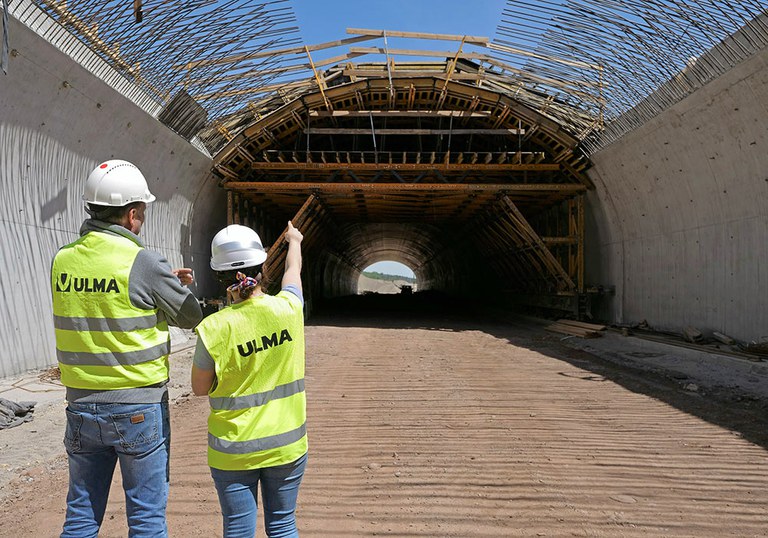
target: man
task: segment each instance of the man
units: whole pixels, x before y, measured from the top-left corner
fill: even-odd
[[[130,537],[167,537],[165,513],[168,493],[170,432],[167,384],[170,343],[168,324],[191,329],[203,318],[199,302],[185,286],[193,282],[191,269],[172,270],[162,255],[145,249],[138,235],[144,222],[146,205],[155,200],[140,169],[127,161],[111,160],[100,164],[87,179],[83,195],[90,217],[81,226],[79,239],[59,250],[52,263],[53,309],[58,363],[67,398],[65,443],[69,462],[69,489],[62,537],[96,537],[104,516],[116,461],[120,463]]]

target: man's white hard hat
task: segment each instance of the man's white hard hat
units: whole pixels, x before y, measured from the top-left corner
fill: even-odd
[[[240,225],[230,225],[216,233],[212,241],[211,246],[212,256],[210,262],[211,268],[216,271],[224,271],[261,265],[267,259],[267,253],[262,244],[260,237],[255,231],[248,227]]]
[[[134,202],[143,202],[148,203],[152,202],[157,198],[149,191],[146,179],[138,168],[130,162],[114,159],[102,163],[92,171],[86,181],[83,197],[84,202],[104,206],[121,207]]]

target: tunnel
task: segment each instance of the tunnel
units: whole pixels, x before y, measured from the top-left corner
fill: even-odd
[[[484,90],[477,65],[453,65],[450,60],[422,65],[416,74],[389,70],[383,65],[366,65],[364,77],[330,71],[324,76],[334,82],[323,90],[303,93],[245,126],[215,156],[213,169],[228,197],[227,222],[253,226],[273,244],[289,219],[305,230],[308,286],[316,305],[328,298],[357,293],[357,281],[362,269],[377,261],[394,260],[412,267],[421,289],[470,298],[482,288],[495,288],[497,301],[544,304],[579,315],[587,314],[583,269],[584,194],[591,184],[584,171],[590,163],[577,148],[577,140],[544,115],[510,97],[512,89]],[[475,83],[449,80],[473,73]],[[270,270],[280,271],[278,262]]]

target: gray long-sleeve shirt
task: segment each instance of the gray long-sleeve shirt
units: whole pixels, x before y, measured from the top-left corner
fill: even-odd
[[[161,254],[142,248],[135,258],[129,277],[129,299],[135,308],[148,310],[159,309],[159,320],[164,316],[168,324],[182,328],[193,328],[203,318],[201,307],[191,291],[182,285],[167,261]],[[167,381],[147,387],[102,391],[68,388],[66,397],[69,402],[94,403],[155,403],[167,399]],[[81,236],[91,232],[101,232],[124,236],[144,247],[143,243],[139,237],[122,226],[89,218],[82,225],[80,231]]]

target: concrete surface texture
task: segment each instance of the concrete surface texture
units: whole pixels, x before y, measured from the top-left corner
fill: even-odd
[[[11,16],[12,49],[8,75],[0,76],[0,182],[3,186],[0,196],[0,234],[3,238],[3,254],[0,258],[0,338],[7,351],[0,360],[0,378],[55,364],[49,278],[50,263],[58,247],[74,240],[85,215],[81,198],[84,183],[90,171],[103,160],[117,157],[134,162],[142,170],[157,201],[150,205],[142,235],[148,247],[162,252],[173,266],[191,266],[201,278],[196,291],[204,296],[213,281],[207,281],[210,238],[224,222],[224,195],[209,178],[210,158],[31,31]]]
[[[596,340],[565,339],[524,322],[510,324],[460,317],[447,307],[425,315],[407,314],[389,318],[350,309],[345,315],[319,316],[307,326],[307,385],[311,456],[299,499],[298,522],[303,537],[422,536],[486,537],[495,536],[689,537],[705,538],[765,536],[768,499],[767,375],[764,365],[715,355],[693,358],[689,350],[613,334]],[[63,404],[60,400],[45,407],[33,422],[0,433],[0,538],[55,537],[63,521],[66,489],[66,464],[62,448]],[[192,350],[188,347],[172,356],[173,435],[169,521],[171,536],[220,536],[220,511],[205,459],[207,400],[190,396],[188,381]],[[101,536],[115,537],[127,535],[120,481],[115,479]],[[728,385],[731,398],[713,388]],[[55,447],[45,456],[38,447]]]
[[[748,342],[768,335],[768,312],[763,305],[768,288],[768,274],[760,269],[768,263],[768,250],[765,246],[768,223],[768,161],[766,124],[768,120],[768,50],[762,51],[593,156],[594,167],[588,172],[597,187],[589,196],[587,259],[588,281],[616,286],[616,296],[604,302],[599,314],[610,320],[633,323],[645,320],[653,327],[678,330],[690,324],[704,331],[718,331]]]

